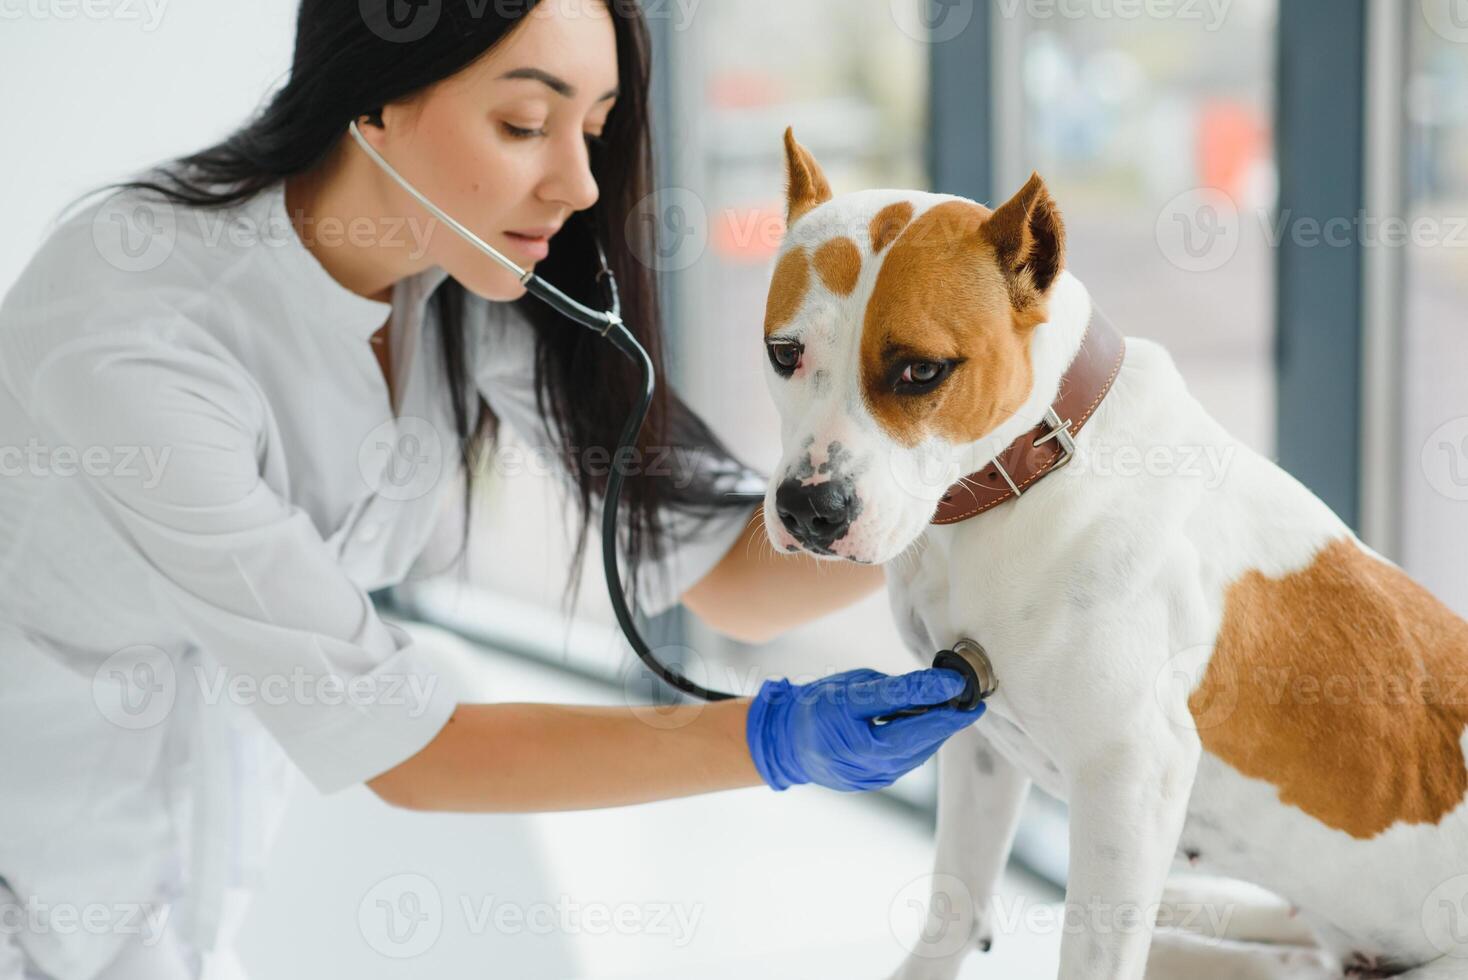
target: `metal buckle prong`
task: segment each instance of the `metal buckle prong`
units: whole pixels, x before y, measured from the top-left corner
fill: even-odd
[[[1069,462],[1076,454],[1076,447],[1070,428],[1072,424],[1070,419],[1062,420],[1052,405],[1047,411],[1043,421],[1052,430],[1035,441],[1034,445],[1038,446],[1052,439],[1057,439],[1063,453],[1050,469],[1057,469]]]
[[[1075,454],[1076,449],[1070,428],[1073,423],[1069,420],[1062,420],[1052,405],[1048,408],[1042,423],[1050,428],[1049,432],[1035,441],[1033,445],[1038,446],[1052,439],[1057,439],[1063,453],[1050,469],[1058,469],[1070,460]],[[1022,496],[1022,491],[996,456],[991,463],[1016,496]]]

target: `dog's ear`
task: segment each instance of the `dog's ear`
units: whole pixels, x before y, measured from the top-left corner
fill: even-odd
[[[1012,198],[997,209],[982,226],[982,234],[994,246],[1001,269],[1008,284],[1012,305],[1017,313],[1041,316],[1035,322],[1044,322],[1044,298],[1064,267],[1064,227],[1060,213],[1043,180],[1037,172],[1032,174],[1026,185]]]
[[[809,152],[794,139],[792,127],[787,127],[784,136],[786,161],[787,197],[786,228],[790,227],[804,214],[832,198],[830,186],[820,166]]]

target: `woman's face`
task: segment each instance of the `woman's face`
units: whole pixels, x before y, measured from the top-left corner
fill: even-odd
[[[593,206],[599,193],[590,168],[588,139],[600,137],[615,101],[619,77],[615,30],[609,10],[598,0],[546,0],[535,7],[496,48],[462,70],[421,92],[412,101],[383,107],[383,128],[360,127],[392,166],[440,208],[527,270],[547,254],[548,239],[573,213]],[[426,256],[470,291],[489,300],[515,300],[526,291],[513,274],[438,221],[384,174],[390,208],[429,229]]]

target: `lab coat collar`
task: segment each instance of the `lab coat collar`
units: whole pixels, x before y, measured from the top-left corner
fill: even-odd
[[[286,209],[284,180],[279,180],[260,192],[255,205],[270,234],[272,247],[265,250],[275,256],[287,282],[297,284],[303,309],[311,310],[327,321],[337,323],[350,334],[366,339],[383,327],[393,312],[393,303],[374,300],[356,293],[335,279],[309,250],[296,233]],[[449,275],[442,267],[436,265],[403,279],[397,285],[410,287],[409,302],[423,302]]]

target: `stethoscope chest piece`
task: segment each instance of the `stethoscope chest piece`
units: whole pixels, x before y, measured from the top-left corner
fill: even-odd
[[[938,651],[932,664],[934,668],[950,669],[963,675],[968,682],[963,693],[951,703],[961,710],[971,710],[994,693],[997,688],[997,677],[987,653],[980,644],[970,638],[960,638],[952,648]]]

